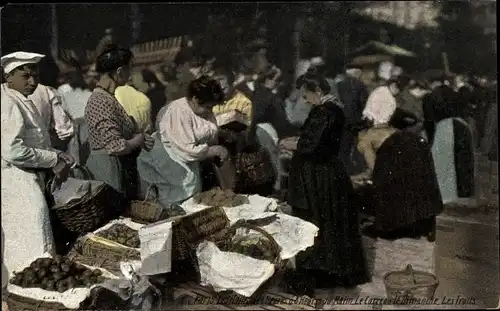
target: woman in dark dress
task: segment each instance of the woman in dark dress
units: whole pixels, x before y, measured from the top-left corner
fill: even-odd
[[[355,286],[369,281],[359,226],[358,212],[351,203],[353,191],[351,183],[344,166],[338,157],[342,132],[345,123],[342,107],[338,99],[329,94],[330,86],[324,78],[314,73],[307,73],[298,80],[297,85],[303,92],[305,100],[313,107],[301,131],[291,163],[288,203],[292,206],[294,215],[319,227],[319,233],[314,246],[299,254],[296,258],[297,269],[292,278],[292,290],[308,295],[313,287]]]

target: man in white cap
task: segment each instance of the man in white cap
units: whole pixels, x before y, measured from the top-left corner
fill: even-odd
[[[44,193],[46,179],[51,168],[57,179],[65,179],[74,161],[71,156],[51,148],[49,135],[41,115],[32,101],[28,98],[36,89],[38,85],[38,71],[36,65],[44,55],[33,53],[17,52],[1,57],[1,64],[5,73],[6,82],[1,87],[1,163],[2,185],[1,190],[2,200],[1,204],[2,222],[2,258],[4,267],[11,276],[14,271],[19,271],[37,258],[46,256],[54,252],[53,236],[49,216],[49,211]],[[2,287],[6,285],[2,277]]]

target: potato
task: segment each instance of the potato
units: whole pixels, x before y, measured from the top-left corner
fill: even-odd
[[[52,258],[42,258],[41,261],[41,266],[45,268],[49,268],[52,264],[53,262]]]
[[[71,268],[69,264],[65,263],[64,263],[60,265],[60,269],[61,271],[66,273],[70,272],[70,268]]]
[[[84,271],[82,275],[84,279],[85,278],[88,278],[92,275],[92,271],[87,269],[87,270]]]
[[[84,286],[89,287],[93,285],[94,284],[91,279],[85,279],[83,282]]]
[[[58,273],[62,272],[61,271],[58,265],[51,265],[49,269],[49,271],[53,274]]]
[[[56,288],[58,292],[62,293],[68,290],[68,284],[66,282],[62,281],[61,281],[57,283]]]
[[[56,281],[49,279],[47,279],[46,282],[47,287],[50,288],[54,288],[56,285]]]
[[[63,279],[64,277],[64,275],[62,273],[58,272],[53,274],[53,278],[55,281],[59,281]]]
[[[37,272],[37,276],[40,278],[45,278],[47,276],[48,272],[46,269],[41,269]]]

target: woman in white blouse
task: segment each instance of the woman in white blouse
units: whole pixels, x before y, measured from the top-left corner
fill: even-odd
[[[218,129],[212,108],[223,101],[224,93],[218,82],[206,76],[202,76],[189,84],[187,96],[174,101],[170,103],[163,114],[159,116],[159,131],[153,134],[156,142],[152,151],[148,152],[142,152],[138,159],[138,169],[141,181],[141,186],[143,193],[150,184],[155,184],[159,191],[159,202],[168,207],[170,203],[181,202],[201,191],[202,181],[200,163],[205,160],[216,157],[225,162],[229,156],[226,148],[218,144]]]

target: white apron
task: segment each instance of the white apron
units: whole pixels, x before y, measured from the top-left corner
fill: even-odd
[[[455,164],[454,139],[453,117],[437,122],[434,141],[431,149],[435,167],[435,169],[443,203],[444,204],[458,200],[457,178]]]
[[[1,151],[1,182],[2,248],[2,270],[10,275],[15,271],[22,269],[36,259],[53,253],[54,245],[48,207],[44,195],[43,169],[48,169],[57,163],[57,153],[50,148],[50,139],[47,131],[43,128],[40,114],[33,103],[21,94],[2,85],[1,94],[1,134],[2,138]],[[5,286],[4,282],[8,278],[2,278],[2,286]]]

